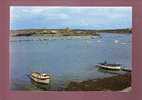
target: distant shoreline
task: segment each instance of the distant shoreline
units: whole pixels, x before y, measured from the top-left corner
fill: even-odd
[[[128,28],[124,29],[116,29],[100,30],[95,30],[79,29],[74,29],[66,28],[64,29],[29,29],[15,30],[11,30],[10,35],[13,37],[28,36],[26,37],[31,36],[41,36],[48,37],[52,37],[56,36],[54,37],[69,36],[100,36],[100,33],[107,33],[122,34],[131,34],[132,32],[132,30]]]

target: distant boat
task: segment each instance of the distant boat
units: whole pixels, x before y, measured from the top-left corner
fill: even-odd
[[[102,69],[111,70],[121,70],[122,69],[122,65],[120,64],[109,64],[106,62],[102,63],[100,63],[95,66],[98,67]]]
[[[51,79],[51,76],[45,73],[33,72],[29,75],[30,79],[31,79],[36,82],[39,83],[45,84],[49,84]]]
[[[118,43],[118,40],[115,40],[114,43]]]
[[[128,43],[119,43],[125,45]]]

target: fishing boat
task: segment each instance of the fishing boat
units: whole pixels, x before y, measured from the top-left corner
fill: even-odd
[[[34,82],[45,84],[49,84],[51,79],[51,76],[45,73],[36,72],[32,72],[29,76]]]
[[[99,69],[112,70],[121,70],[122,69],[122,65],[120,64],[110,64],[106,62],[102,63],[100,63],[95,66],[101,68]]]

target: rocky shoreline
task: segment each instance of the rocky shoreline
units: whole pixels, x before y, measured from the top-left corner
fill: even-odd
[[[67,91],[120,91],[131,86],[131,72],[128,72],[122,75],[119,75],[105,78],[101,79],[92,80],[88,80],[80,82],[73,81],[69,83],[65,89]]]

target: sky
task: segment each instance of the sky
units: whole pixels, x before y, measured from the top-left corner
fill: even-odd
[[[10,9],[10,28],[11,30],[22,29],[39,29],[44,28],[53,29],[59,29],[68,27],[74,29],[112,29],[131,28],[132,26],[132,8],[130,7],[68,7],[60,6],[62,7],[52,6],[53,7],[45,6],[11,6]]]

